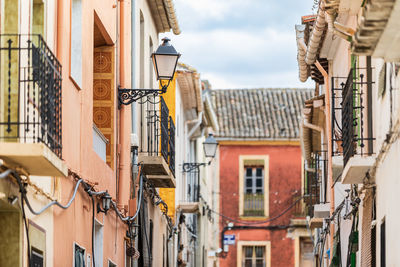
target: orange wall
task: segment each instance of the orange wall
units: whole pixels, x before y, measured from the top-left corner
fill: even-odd
[[[93,116],[93,38],[94,10],[98,15],[115,44],[116,36],[116,22],[117,9],[112,6],[119,2],[108,0],[101,1],[93,0],[83,0],[82,9],[83,63],[82,70],[82,88],[76,87],[70,78],[70,18],[71,0],[58,0],[58,13],[57,56],[63,67],[62,101],[63,105],[62,129],[63,143],[63,158],[70,169],[86,180],[96,184],[95,188],[99,191],[108,190],[113,199],[117,199],[117,177],[119,166],[112,170],[93,150],[93,138],[92,134]],[[54,239],[54,266],[71,266],[73,254],[73,242],[76,242],[87,250],[87,253],[92,254],[91,240],[92,214],[92,205],[90,197],[85,193],[81,187],[77,196],[70,208],[66,210],[54,209],[55,216],[54,221],[55,226]],[[115,212],[111,211],[106,215],[100,213],[95,217],[104,224],[103,233],[103,265],[107,266],[107,259],[110,259],[119,266],[124,266],[124,239],[126,228],[120,220],[116,218]],[[130,132],[130,111],[126,109],[122,113],[124,120],[121,127],[117,109],[114,118],[114,133],[116,137],[116,146],[114,151],[117,151],[117,144],[121,143],[120,150],[125,157],[122,162],[122,167],[120,179],[126,181],[129,171],[129,146],[129,139],[125,140]],[[130,0],[125,0],[124,33],[124,57],[130,59]],[[70,197],[75,184],[72,177],[60,179],[61,192],[61,202],[65,203]],[[119,83],[123,85],[130,85],[130,60],[124,64],[126,76]],[[121,205],[126,205],[129,192],[129,186],[125,186],[119,194],[123,196]],[[114,99],[117,101],[116,89]],[[120,77],[115,77],[116,82]],[[125,143],[121,142],[122,136]],[[116,51],[117,55],[122,51]],[[121,130],[118,134],[117,129]]]

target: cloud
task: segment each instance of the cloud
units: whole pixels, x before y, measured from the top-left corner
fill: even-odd
[[[192,66],[198,70],[203,78],[208,79],[214,88],[284,87],[310,87],[311,83],[300,83],[298,79],[297,54],[294,25],[299,22],[301,15],[312,13],[304,9],[305,5],[303,1],[287,0],[200,0],[176,0],[175,3],[182,32],[178,37],[168,34],[177,50],[182,53],[181,61]],[[310,1],[309,10],[313,2]]]

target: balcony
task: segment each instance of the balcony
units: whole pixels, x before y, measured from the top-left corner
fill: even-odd
[[[327,178],[327,168],[326,151],[320,151],[312,155],[312,161],[307,164],[305,169],[304,182],[304,201],[306,205],[306,214],[312,217],[325,217],[325,213],[321,212],[327,201]]]
[[[62,105],[61,101],[62,67],[55,56],[40,35],[0,34],[0,41],[0,157],[12,166],[24,168],[30,175],[45,176],[67,176],[67,168],[62,159],[62,129],[61,125]]]
[[[244,196],[244,206],[243,215],[246,216],[264,216],[264,194],[262,193],[245,193]]]
[[[146,109],[142,106],[145,116],[142,116],[141,125],[141,142],[139,154],[139,162],[143,162],[143,170],[147,178],[152,181],[155,187],[166,188],[175,188],[175,127],[172,119],[169,115],[169,110],[163,98],[159,96],[159,101],[155,101],[143,103],[141,105],[147,105]]]
[[[195,213],[199,212],[199,201],[200,195],[198,181],[199,183],[199,173],[195,171],[196,172],[192,172],[186,173],[187,189],[185,196],[183,200],[179,202],[178,209],[179,209],[184,213]]]
[[[366,92],[373,82],[366,79],[368,72],[372,73],[372,71],[364,68],[355,68],[351,70],[346,78],[337,77],[333,78],[333,83],[336,97],[341,98],[341,101],[337,101],[333,103],[334,110],[333,115],[333,123],[334,127],[332,127],[333,145],[334,156],[343,156],[343,161],[342,184],[357,184],[362,183],[367,173],[374,163],[373,147],[372,126],[371,120],[372,114],[369,114],[368,106],[364,106],[367,101]],[[340,87],[336,86],[340,83]]]

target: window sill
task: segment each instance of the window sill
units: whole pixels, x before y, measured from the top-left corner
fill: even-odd
[[[239,219],[245,221],[260,221],[265,220],[269,218],[268,216],[245,216],[241,215],[243,216],[239,216]]]

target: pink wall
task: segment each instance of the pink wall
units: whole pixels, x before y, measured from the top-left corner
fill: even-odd
[[[117,9],[112,6],[117,2],[109,0],[101,1],[94,0],[82,1],[83,19],[82,29],[83,45],[82,88],[77,88],[69,77],[70,61],[70,12],[71,0],[58,0],[58,21],[57,56],[63,67],[62,101],[63,105],[62,129],[63,143],[63,157],[69,169],[77,173],[86,180],[96,184],[95,188],[97,191],[108,190],[113,199],[117,199],[117,171],[120,170],[119,177],[120,181],[129,181],[129,158],[130,148],[129,144],[130,122],[130,111],[127,107],[123,115],[124,120],[122,127],[117,119],[118,112],[116,110],[114,131],[116,144],[120,143],[120,151],[125,157],[119,160],[121,164],[112,169],[99,157],[93,149],[93,138],[92,134],[93,116],[93,39],[94,11],[98,14],[108,33],[115,42],[116,38],[116,21]],[[54,266],[71,266],[73,259],[73,243],[76,242],[81,246],[85,248],[87,253],[92,254],[91,240],[92,236],[92,203],[90,198],[81,186],[77,197],[68,210],[54,209],[54,245]],[[115,212],[111,211],[106,215],[100,213],[95,217],[104,225],[103,232],[103,265],[108,267],[107,259],[110,259],[119,266],[124,266],[124,239],[126,227],[116,216]],[[130,1],[125,0],[124,39],[125,58],[130,58]],[[66,203],[72,195],[72,191],[75,185],[73,178],[69,177],[60,179],[61,202]],[[124,196],[119,204],[123,207],[128,204],[129,186],[125,186],[119,194]],[[126,77],[121,77],[119,84],[130,84],[130,78],[127,74]],[[130,61],[124,63],[126,73],[130,74]],[[116,90],[114,90],[115,108],[117,108]],[[118,151],[117,144],[114,151]]]

